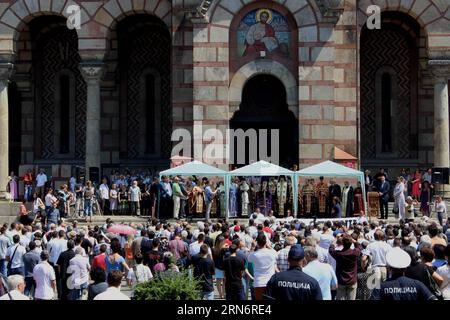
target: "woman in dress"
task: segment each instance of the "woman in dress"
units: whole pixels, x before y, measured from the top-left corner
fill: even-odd
[[[412,184],[412,197],[417,200],[420,198],[420,189],[422,176],[419,170],[418,168],[413,175]]]
[[[111,253],[105,256],[106,271],[107,275],[110,271],[115,270],[119,270],[125,273],[126,274],[130,268],[129,267],[125,260],[121,255],[121,248],[120,241],[116,238],[115,238],[111,240],[110,249]]]
[[[125,184],[122,184],[120,190],[118,197],[119,205],[119,214],[122,215],[126,215],[128,212],[128,195]]]
[[[112,216],[113,214],[114,216],[118,209],[118,199],[119,195],[118,193],[116,184],[114,182],[111,187],[109,196],[110,200],[110,209]]]
[[[41,220],[42,225],[45,225],[45,218],[46,220],[45,211],[45,205],[42,200],[43,199],[39,198],[37,192],[33,193],[33,198],[32,211],[36,218],[40,218]]]
[[[215,275],[217,290],[219,295],[219,299],[224,299],[225,297],[224,276],[223,263],[223,259],[225,254],[228,249],[228,245],[225,240],[225,236],[219,235],[216,240],[215,245],[212,251],[213,258],[215,267]]]
[[[406,218],[405,211],[406,206],[405,203],[404,188],[405,190],[404,182],[404,178],[400,176],[400,177],[397,178],[397,183],[394,190],[394,195],[395,203],[394,208],[398,208],[399,218],[400,220],[404,220]]]
[[[17,177],[13,171],[10,174],[8,183],[9,187],[9,190],[11,197],[12,200],[17,201],[18,199],[17,179]]]
[[[420,200],[420,210],[423,216],[425,216],[429,217],[430,215],[431,192],[430,185],[428,181],[423,182],[423,187],[421,191]]]

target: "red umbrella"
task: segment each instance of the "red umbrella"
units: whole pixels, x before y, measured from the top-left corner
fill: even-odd
[[[107,229],[107,231],[108,233],[123,234],[123,235],[138,234],[139,232],[131,227],[126,225],[114,225]]]

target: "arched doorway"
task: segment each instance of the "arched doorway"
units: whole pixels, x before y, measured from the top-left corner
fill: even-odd
[[[287,100],[286,89],[282,82],[275,76],[266,74],[259,74],[248,80],[243,89],[240,107],[236,112],[230,122],[230,128],[233,130],[241,129],[245,131],[251,129],[256,130],[258,142],[258,155],[256,159],[250,159],[249,151],[251,142],[247,140],[245,148],[246,152],[245,163],[238,163],[238,144],[234,143],[235,149],[233,163],[236,167],[240,167],[249,163],[260,160],[261,134],[261,129],[267,129],[267,155],[271,156],[275,148],[271,144],[270,136],[274,129],[279,129],[279,164],[289,168],[298,163],[299,156],[298,149],[298,121],[293,113],[289,110]]]
[[[137,167],[150,165],[166,167],[168,165],[171,149],[171,134],[172,128],[171,111],[171,38],[169,30],[161,19],[144,13],[127,17],[118,23],[117,27],[120,92],[120,116],[121,120],[120,135],[120,154],[121,162]]]
[[[402,167],[407,167],[417,161],[419,152],[418,129],[418,96],[419,56],[421,27],[411,16],[398,12],[382,12],[382,19],[383,28],[379,30],[370,30],[364,27],[361,36],[361,149],[362,163],[365,168],[377,169],[381,166],[392,169]]]

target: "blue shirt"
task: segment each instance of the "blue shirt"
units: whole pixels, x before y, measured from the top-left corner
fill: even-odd
[[[47,224],[49,225],[53,223],[53,224],[57,225],[60,218],[60,213],[58,209],[54,208],[51,208],[49,212],[47,218]]]
[[[213,197],[213,193],[210,186],[206,186],[204,190],[205,190],[205,202],[209,203],[212,202]]]
[[[331,291],[331,286],[337,286],[337,278],[335,273],[331,265],[319,262],[318,259],[310,262],[307,266],[303,268],[303,272],[304,272],[318,281],[322,294],[323,300],[332,300]]]

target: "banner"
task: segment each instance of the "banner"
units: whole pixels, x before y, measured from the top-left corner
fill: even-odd
[[[365,216],[360,216],[362,217],[342,218],[331,218],[309,219],[297,219],[293,218],[287,219],[276,219],[277,223],[289,223],[295,220],[300,221],[298,222],[303,223],[306,225],[308,225],[314,222],[323,223],[329,221],[332,223],[336,222],[340,222],[344,223],[347,227],[351,226],[354,223],[360,223],[367,222],[367,220]]]

